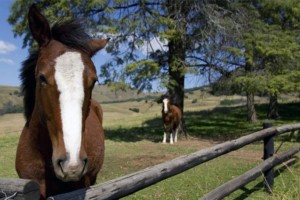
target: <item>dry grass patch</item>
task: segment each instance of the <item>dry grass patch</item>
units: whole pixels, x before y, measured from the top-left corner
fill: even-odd
[[[17,133],[21,133],[22,130],[25,123],[25,120],[23,114],[19,113],[14,113],[12,114],[7,114],[0,116],[0,134]]]

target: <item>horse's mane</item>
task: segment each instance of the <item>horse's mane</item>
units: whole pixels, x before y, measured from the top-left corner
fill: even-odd
[[[89,54],[90,48],[88,42],[91,38],[85,31],[85,30],[80,22],[74,20],[70,20],[64,22],[60,21],[54,24],[51,30],[51,35],[53,39],[58,41],[71,48],[83,51]],[[24,101],[23,99],[24,109],[24,113],[27,121],[29,121],[31,115],[34,108],[35,100],[35,90],[36,86],[35,73],[35,69],[37,61],[39,54],[39,49],[31,52],[27,59],[23,61],[21,71],[20,69],[21,88],[24,95]]]

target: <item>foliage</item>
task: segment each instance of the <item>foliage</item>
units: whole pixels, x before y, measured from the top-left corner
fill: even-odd
[[[159,67],[158,63],[157,63],[152,60],[142,60],[126,65],[125,69],[125,73],[130,76],[133,84],[137,89],[138,87],[140,91],[144,90],[148,90],[148,91],[152,89],[152,81],[153,81],[159,77]]]
[[[300,6],[299,1],[292,0],[288,1],[278,0],[280,1],[259,1],[252,6],[251,15],[255,16],[245,24],[247,30],[243,34],[242,32],[245,51],[245,60],[246,62],[244,74],[234,82],[241,86],[242,79],[246,81],[245,86],[241,91],[256,92],[264,92],[270,95],[274,95],[278,96],[280,93],[284,93],[293,91],[298,91],[297,87],[293,87],[294,83],[290,81],[288,74],[292,71],[297,72],[300,68],[298,61],[300,57],[300,46],[297,27],[299,26]],[[249,87],[251,80],[252,79],[253,84]],[[258,80],[260,84],[256,83]]]
[[[26,1],[15,0],[11,10],[11,14],[8,20],[14,27],[15,36],[24,36],[24,46],[34,46],[28,30],[26,17],[28,6],[36,2],[48,19],[52,22],[62,18],[72,18],[81,19],[88,27],[92,35],[96,36],[112,38],[106,50],[113,58],[101,66],[101,72],[106,78],[100,80],[104,83],[116,82],[121,83],[131,84],[141,90],[145,89],[150,90],[154,81],[160,82],[161,87],[167,87],[172,92],[179,93],[179,99],[183,102],[183,97],[184,79],[185,73],[206,72],[208,68],[218,72],[223,71],[222,67],[226,67],[227,62],[217,56],[216,61],[223,63],[221,67],[217,66],[215,62],[212,66],[209,58],[218,52],[218,45],[214,41],[219,39],[221,35],[217,32],[224,29],[224,27],[231,26],[232,22],[230,12],[226,10],[229,6],[229,2],[220,1],[197,1],[193,0],[185,1],[176,0],[168,1],[146,1],[142,0],[110,1],[72,1],[68,0],[54,1],[24,0]],[[224,45],[224,54],[229,55],[230,51]],[[230,30],[235,31],[235,25]],[[209,52],[208,49],[213,49],[213,52]],[[188,65],[190,69],[185,69]],[[226,37],[231,36],[228,33]],[[232,57],[228,60],[234,60]],[[225,40],[224,36],[221,40]]]
[[[79,19],[88,26],[91,34],[98,37],[112,37],[111,41],[109,45],[105,50],[114,57],[100,68],[105,77],[104,83],[111,82],[125,82],[124,71],[122,68],[115,70],[116,66],[123,66],[131,62],[135,63],[142,55],[141,49],[150,44],[150,40],[157,37],[162,25],[163,26],[170,23],[168,18],[161,16],[166,13],[165,9],[159,1],[148,4],[147,2],[141,1],[73,1],[66,0],[58,1],[44,1],[30,0],[22,1],[16,0],[11,9],[11,14],[8,20],[14,27],[15,36],[24,36],[24,40],[23,47],[32,46],[33,42],[28,29],[26,15],[29,7],[32,3],[36,3],[42,10],[44,14],[50,22],[54,22],[63,18],[74,18]],[[147,51],[151,51],[151,45]],[[140,78],[134,77],[135,81]],[[130,70],[125,73],[129,75]],[[135,86],[139,86],[139,84],[134,83]],[[148,72],[153,73],[153,69]],[[159,69],[155,67],[156,71]],[[146,71],[148,68],[144,68]]]
[[[192,103],[197,103],[198,99],[194,99],[193,98]]]
[[[134,112],[139,113],[139,108],[129,108],[129,110]]]
[[[214,89],[229,91],[240,94],[246,92],[248,100],[248,120],[256,119],[255,112],[254,101],[250,97],[254,94],[260,94],[277,97],[281,94],[291,92],[299,92],[296,82],[289,78],[291,73],[297,73],[300,69],[298,61],[300,54],[300,48],[298,28],[299,23],[300,7],[299,1],[292,0],[288,1],[281,0],[275,1],[263,0],[253,1],[239,1],[230,8],[234,13],[241,13],[239,23],[243,30],[233,33],[235,43],[231,43],[227,48],[234,57],[239,58],[235,63],[238,67],[224,75],[219,79],[218,83],[214,85]]]
[[[19,105],[20,104],[15,104],[11,101],[7,101],[9,102],[3,104],[2,108],[0,108],[0,115],[3,115],[9,113],[22,113],[23,111],[23,106]]]
[[[234,89],[235,87],[234,91],[238,91],[238,93],[249,92],[253,92],[251,93],[258,92],[262,92],[265,87],[264,81],[265,83],[265,77],[261,76],[247,75],[249,76],[241,76],[234,79],[233,83]]]

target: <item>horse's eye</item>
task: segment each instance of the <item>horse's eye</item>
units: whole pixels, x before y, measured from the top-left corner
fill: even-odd
[[[42,73],[41,75],[40,73],[39,78],[41,85],[47,85],[48,83],[46,78]]]
[[[97,81],[98,83],[98,79],[94,79],[91,86],[92,86],[93,88],[96,83]]]

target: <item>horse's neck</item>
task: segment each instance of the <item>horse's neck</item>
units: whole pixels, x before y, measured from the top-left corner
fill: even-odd
[[[173,109],[171,104],[170,104],[168,110],[168,114],[169,112],[172,116],[173,112]]]
[[[164,116],[169,116],[167,117],[173,116],[173,113],[170,108],[166,114],[164,111],[164,109],[162,112]]]

